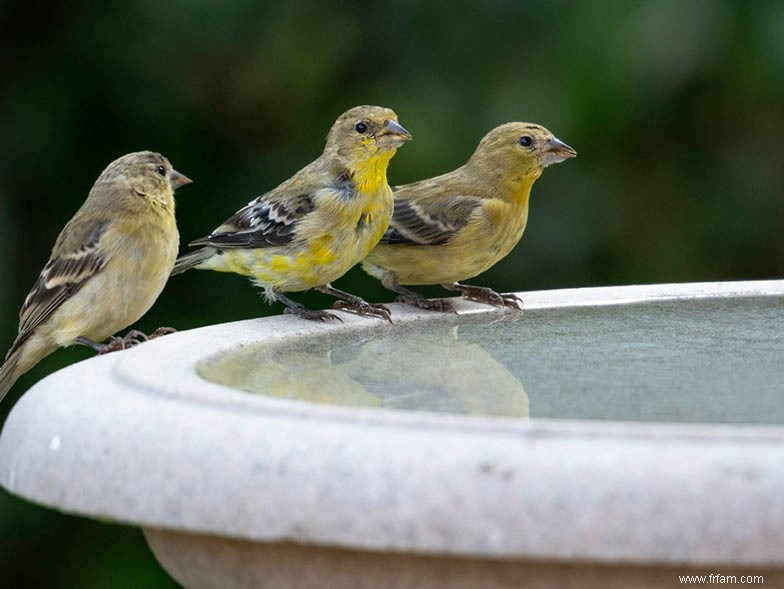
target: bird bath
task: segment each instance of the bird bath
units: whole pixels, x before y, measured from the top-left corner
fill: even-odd
[[[141,527],[157,559],[186,588],[323,587],[511,588],[536,579],[539,587],[642,587],[678,584],[678,574],[762,575],[768,586],[784,579],[784,281],[639,286],[520,293],[527,307],[524,315],[459,301],[460,317],[393,306],[395,325],[344,315],[345,324],[314,324],[284,316],[212,326],[161,338],[128,351],[87,360],[44,379],[23,396],[7,420],[0,439],[0,483],[14,494],[61,510]]]

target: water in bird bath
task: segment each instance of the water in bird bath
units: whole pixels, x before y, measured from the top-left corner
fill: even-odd
[[[494,321],[444,317],[443,322],[398,326],[370,335],[310,339],[275,347],[253,347],[202,362],[198,371],[205,379],[249,392],[327,404],[524,418],[556,418],[631,421],[784,424],[784,300],[780,297],[749,297],[651,302],[642,304],[531,310],[516,318],[512,313]]]

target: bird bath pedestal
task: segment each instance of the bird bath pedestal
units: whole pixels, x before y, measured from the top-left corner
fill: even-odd
[[[618,587],[678,586],[678,574],[762,575],[766,587],[784,583],[784,281],[761,282],[641,286],[521,293],[527,309],[524,315],[460,301],[460,317],[393,307],[394,326],[346,315],[344,324],[314,324],[284,316],[218,325],[164,337],[124,352],[93,358],[52,374],[27,392],[9,415],[0,439],[0,483],[11,493],[58,510],[140,527],[158,560],[174,578],[188,588],[407,588]]]

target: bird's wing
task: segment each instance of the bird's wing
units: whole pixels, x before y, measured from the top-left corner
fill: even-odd
[[[278,194],[272,197],[269,193],[259,197],[237,212],[208,236],[191,242],[190,245],[207,245],[219,248],[260,248],[284,245],[293,240],[297,221],[315,209],[313,197],[309,193],[295,194]]]
[[[476,196],[457,195],[444,198],[429,200],[395,200],[393,217],[389,228],[380,242],[390,244],[429,245],[439,245],[447,242],[468,223],[473,212],[482,205],[483,199]]]
[[[107,260],[99,248],[101,238],[109,227],[108,220],[96,220],[81,227],[77,230],[66,227],[57,244],[50,259],[45,266],[27,297],[20,311],[20,320],[19,335],[9,354],[17,348],[68,299],[72,296],[92,277],[105,267]],[[80,243],[78,247],[67,248],[57,247],[65,243]],[[73,231],[78,231],[81,235],[73,235]],[[64,239],[65,233],[72,233]]]

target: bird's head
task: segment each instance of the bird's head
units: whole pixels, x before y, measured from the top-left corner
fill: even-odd
[[[173,193],[178,188],[193,181],[174,169],[168,159],[159,153],[148,151],[141,151],[127,154],[112,162],[103,172],[96,182],[96,186],[112,184],[121,189],[119,193],[113,190],[107,194],[127,194],[133,201],[137,196],[144,202],[173,210],[174,203]]]
[[[412,138],[410,133],[399,123],[396,113],[390,109],[376,106],[358,106],[347,111],[338,118],[330,130],[327,139],[327,150],[336,152],[340,156],[350,162],[359,162],[374,158],[379,155],[386,154],[390,159],[394,154],[396,149]]]
[[[577,155],[575,150],[557,138],[547,129],[537,124],[518,122],[510,122],[497,127],[486,134],[469,160],[469,164],[504,179],[520,182],[535,180],[540,176],[544,168]]]

